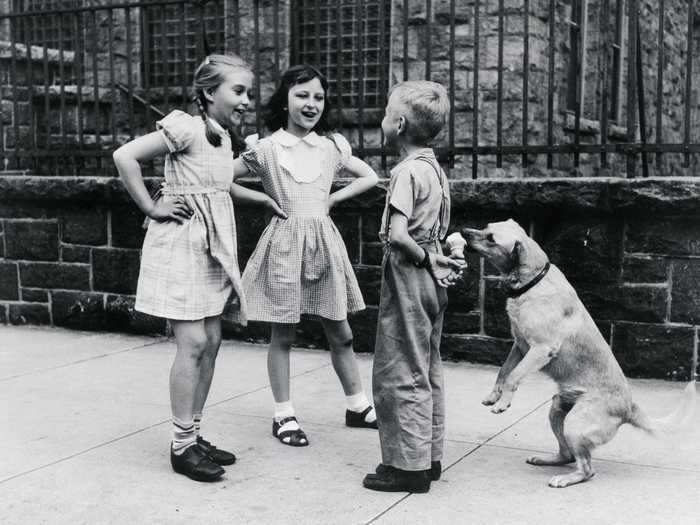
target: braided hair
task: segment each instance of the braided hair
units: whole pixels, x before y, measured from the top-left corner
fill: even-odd
[[[214,90],[224,81],[227,70],[236,69],[247,71],[252,74],[252,69],[248,63],[236,55],[229,55],[213,54],[207,56],[200,64],[195,71],[193,85],[194,94],[192,98],[197,107],[201,117],[205,124],[205,133],[208,142],[218,148],[221,144],[221,136],[212,123],[207,113],[208,101],[205,96],[205,90]],[[245,143],[238,134],[236,130],[230,129],[232,149],[236,155],[245,149]]]

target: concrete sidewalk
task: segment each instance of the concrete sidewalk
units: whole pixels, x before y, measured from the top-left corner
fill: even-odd
[[[626,425],[615,439],[593,455],[597,475],[590,482],[565,489],[549,489],[546,481],[564,468],[532,467],[523,460],[533,452],[557,449],[546,418],[554,384],[540,374],[526,379],[508,412],[495,416],[479,403],[494,381],[497,368],[459,363],[445,363],[448,429],[444,476],[424,495],[378,493],[362,489],[361,480],[380,461],[378,439],[375,431],[344,428],[344,398],[326,351],[297,350],[292,355],[293,399],[311,446],[297,449],[283,446],[270,435],[272,398],[266,376],[266,347],[227,340],[222,347],[203,425],[207,439],[235,451],[240,459],[217,484],[196,483],[171,472],[168,455],[169,425],[168,373],[174,351],[172,340],[118,334],[79,332],[48,328],[0,326],[0,404],[5,423],[0,438],[3,457],[0,463],[0,523],[121,523],[392,524],[396,523],[507,524],[700,524],[700,419],[687,432],[668,440],[655,440]],[[679,398],[683,384],[632,380],[636,401],[655,417],[669,412]],[[371,356],[359,355],[364,384],[370,386]]]

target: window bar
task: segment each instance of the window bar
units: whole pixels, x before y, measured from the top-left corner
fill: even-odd
[[[259,4],[256,0],[253,4],[254,34],[255,60],[255,70],[259,72],[261,63],[260,56],[259,20]],[[255,82],[255,111],[256,133],[261,133],[260,104],[261,91],[260,86],[260,81]]]
[[[236,54],[240,55],[241,42],[240,29],[240,9],[239,0],[233,0],[234,13],[233,20],[234,24],[235,40],[235,49]]]
[[[101,153],[101,138],[100,115],[100,99],[99,90],[98,67],[97,61],[98,59],[98,39],[97,12],[95,8],[90,10],[91,16],[93,38],[92,59],[93,89],[94,99],[94,122],[95,144],[96,150]],[[95,165],[95,170],[101,170],[102,166],[102,154],[96,156]]]
[[[292,34],[290,50],[290,65],[295,65],[299,63],[299,58],[301,54],[300,50],[301,46],[300,42],[301,38],[299,27],[299,17],[301,16],[298,12],[300,6],[298,0],[291,0],[290,12],[291,22],[291,30]]]
[[[336,7],[338,14],[336,21],[336,37],[337,41],[336,56],[336,80],[337,114],[337,125],[340,129],[343,125],[343,107],[342,80],[343,76],[342,69],[343,62],[342,41],[343,21],[342,0],[336,0]]]
[[[601,148],[600,160],[602,168],[608,168],[608,162],[606,148],[608,142],[609,110],[608,72],[610,65],[609,53],[611,48],[610,15],[610,0],[604,0],[602,7],[603,11],[601,16],[602,32],[601,38],[603,43],[602,47],[603,59],[601,85],[603,85],[601,107],[600,112],[601,132],[600,136]]]
[[[379,0],[379,62],[380,66],[379,75],[379,98],[380,111],[382,111],[386,105],[387,98],[388,82],[387,76],[388,74],[388,67],[383,67],[380,65],[385,63],[386,51],[385,17],[387,16],[385,8],[385,0]],[[387,168],[387,161],[386,150],[384,144],[384,134],[380,124],[380,129],[381,167],[385,172]]]
[[[197,2],[196,4],[198,23],[197,29],[195,31],[195,45],[196,53],[195,61],[196,63],[205,58],[208,54],[204,45],[205,32],[204,13],[205,7],[204,3]],[[254,2],[255,7],[257,8],[258,2]]]
[[[65,121],[66,110],[65,77],[64,65],[65,63],[64,48],[65,44],[64,39],[64,15],[59,13],[58,26],[59,41],[60,43],[59,55],[60,101],[60,113],[59,118],[61,141],[63,153],[65,154],[67,150],[67,135]],[[110,43],[113,42],[110,33]],[[110,70],[113,71],[113,69],[110,65]]]
[[[432,9],[431,0],[426,0],[426,14],[425,37],[425,48],[426,52],[425,59],[425,79],[430,81],[431,77],[431,63],[432,59],[431,46],[431,25],[432,27],[431,18],[431,13]]]
[[[662,166],[662,161],[661,144],[663,140],[662,115],[663,113],[663,77],[664,55],[664,36],[665,14],[665,0],[659,0],[659,21],[657,45],[658,58],[657,67],[656,104],[656,130],[655,135],[657,150],[655,157],[657,168],[659,171]]]
[[[134,118],[133,87],[133,78],[131,52],[132,43],[131,28],[131,8],[127,6],[125,10],[126,38],[125,49],[126,47],[127,67],[127,88],[129,127],[129,136],[133,141],[135,127]],[[183,69],[185,66],[185,60],[183,60]],[[183,28],[183,39],[184,37],[184,26]]]
[[[24,16],[25,41],[27,57],[27,91],[28,113],[29,126],[28,127],[28,136],[31,147],[31,159],[29,163],[35,171],[37,167],[36,129],[35,124],[34,99],[34,85],[33,64],[32,41],[31,42],[33,16]]]
[[[549,45],[548,76],[547,129],[547,144],[548,148],[547,159],[547,169],[553,169],[553,157],[552,152],[554,143],[553,138],[554,104],[554,84],[555,40],[555,0],[549,0],[549,12],[548,16],[549,20]]]
[[[637,22],[638,9],[636,0],[628,0],[628,7],[629,11],[628,20],[628,67],[627,71],[628,75],[627,90],[627,142],[631,144],[635,142],[636,136],[636,114],[635,110],[636,94],[636,44]],[[633,152],[628,152],[627,157],[627,177],[634,177],[636,166],[636,154]]]
[[[403,71],[403,79],[404,81],[408,80],[408,11],[409,7],[408,4],[408,0],[404,0],[403,5]]]
[[[50,106],[49,83],[49,71],[48,54],[49,40],[48,31],[45,26],[42,31],[43,41],[43,65],[44,87],[44,113],[46,136],[44,141],[46,150],[49,151],[51,147],[51,129]],[[55,157],[51,157],[48,162],[50,166],[49,171],[53,174],[57,169]]]
[[[154,47],[151,41],[151,33],[148,21],[152,19],[152,8],[148,6],[143,6],[140,10],[140,14],[141,34],[146,46],[140,46],[141,56],[141,62],[143,65],[143,78],[141,82],[142,93],[142,97],[144,101],[145,111],[146,126],[150,128],[153,116],[151,109],[150,96],[150,90],[152,82],[151,71],[151,65],[155,67],[155,63],[152,64],[150,57],[150,48]],[[200,13],[204,10],[202,6]]]
[[[273,27],[274,49],[274,64],[275,62],[274,80],[275,84],[278,84],[280,76],[280,52],[279,31],[280,27],[279,18],[279,0],[274,0],[273,5]]]
[[[689,151],[690,135],[691,100],[692,98],[692,76],[693,44],[694,3],[688,1],[688,18],[686,64],[685,93],[684,138],[684,150],[685,152],[684,167],[690,167],[690,155]]]
[[[113,8],[109,8],[108,15],[108,27],[109,49],[109,68],[111,99],[111,125],[112,145],[117,146],[116,117],[116,109],[118,102],[116,89],[114,65],[114,41],[113,37],[114,27],[114,12]]]
[[[497,147],[496,164],[497,169],[502,167],[503,126],[502,109],[503,111],[503,63],[504,41],[504,0],[498,0],[498,57],[497,92],[496,125],[496,143]]]
[[[170,66],[170,58],[168,53],[166,13],[167,5],[161,5],[160,7],[161,37],[161,47],[160,51],[162,68],[162,79],[160,83],[163,90],[163,99],[164,109],[167,113],[169,107],[170,76],[169,74]],[[154,52],[154,58],[156,55]]]
[[[641,42],[641,38],[639,30],[639,18],[637,18],[637,34],[636,41],[637,53],[636,57],[637,77],[637,91],[639,114],[640,140],[642,148],[641,152],[643,175],[645,178],[649,176],[648,157],[646,149],[647,140],[646,119],[643,76],[642,67]]]
[[[314,39],[315,61],[314,66],[320,69],[321,63],[321,55],[320,42],[321,38],[320,21],[320,13],[319,0],[315,0],[314,5]]]
[[[480,5],[480,0],[475,0],[474,9],[474,31],[473,54],[473,63],[474,67],[473,78],[473,88],[472,92],[473,100],[472,142],[472,179],[477,179],[478,167],[478,147],[479,125],[479,31],[480,19],[479,15]]]
[[[83,110],[82,89],[84,80],[83,63],[83,50],[81,34],[81,28],[84,26],[81,24],[82,10],[74,13],[74,18],[75,50],[74,59],[76,90],[77,104],[77,119],[78,149],[79,153],[76,157],[76,171],[79,175],[83,166],[83,160],[80,154],[80,150],[82,150],[84,142]]]
[[[364,16],[362,0],[357,0],[356,4],[357,42],[357,58],[356,62],[358,66],[358,75],[357,79],[358,85],[358,134],[360,154],[361,158],[364,157],[364,121],[363,117],[364,101],[364,64],[363,41]]]
[[[19,168],[19,156],[17,155],[19,151],[18,145],[19,139],[19,118],[18,96],[17,65],[17,39],[16,34],[13,37],[11,48],[11,60],[10,69],[12,88],[13,120],[13,126],[15,142],[14,147],[14,162],[15,168]],[[17,18],[17,25],[19,25],[21,19]]]
[[[522,126],[522,145],[527,148],[528,143],[528,129],[529,77],[529,21],[530,13],[529,0],[524,0],[524,24],[523,47],[523,89]],[[522,153],[522,165],[523,169],[527,168],[528,162],[526,150]]]
[[[186,21],[188,4],[183,1],[180,20],[181,29],[180,32],[180,49],[182,58],[181,63],[182,67],[181,74],[181,83],[182,109],[187,112],[188,100],[187,87],[188,83],[187,56],[186,34],[187,26]]]
[[[448,145],[449,149],[448,158],[449,159],[448,168],[453,169],[455,165],[455,117],[454,113],[455,101],[455,52],[456,30],[455,22],[456,12],[456,0],[450,0],[450,45],[449,68],[449,92],[450,104],[448,136]]]
[[[574,34],[572,41],[571,57],[570,58],[573,62],[573,74],[567,87],[574,90],[574,135],[573,139],[574,151],[573,157],[575,167],[579,167],[580,161],[580,154],[579,150],[580,142],[580,128],[583,92],[582,94],[583,78],[582,58],[585,53],[583,33],[585,4],[586,0],[576,0],[572,5],[572,17],[571,30]]]

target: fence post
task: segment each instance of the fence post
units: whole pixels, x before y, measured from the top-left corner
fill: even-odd
[[[637,81],[636,74],[636,67],[638,16],[638,0],[628,0],[628,40],[627,44],[628,50],[628,66],[627,99],[626,103],[627,117],[626,123],[627,127],[627,143],[631,145],[635,142],[636,136],[636,88]],[[635,177],[636,163],[636,154],[633,149],[627,151],[627,178]]]

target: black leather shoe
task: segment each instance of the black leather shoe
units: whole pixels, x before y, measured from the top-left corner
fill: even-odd
[[[372,422],[366,422],[365,418],[370,411],[374,408],[371,405],[361,412],[357,412],[349,410],[346,410],[345,418],[346,422],[346,426],[350,427],[361,428],[365,428],[378,429],[378,425],[376,419]]]
[[[407,471],[388,466],[384,466],[379,473],[367,474],[363,481],[363,486],[371,490],[389,492],[399,492],[428,493],[431,481],[426,471]]]
[[[424,470],[427,474],[431,481],[436,481],[440,479],[442,471],[441,465],[441,461],[432,461],[430,469]],[[381,474],[395,468],[390,466],[386,465],[380,463],[376,468],[375,471],[376,474]]]
[[[218,448],[200,436],[197,436],[197,444],[202,448],[209,458],[210,460],[219,465],[233,465],[236,461],[236,456],[232,453]]]
[[[218,480],[224,474],[225,470],[211,460],[200,446],[196,444],[189,447],[180,455],[176,455],[171,451],[171,464],[174,471],[197,481],[210,482]]]

